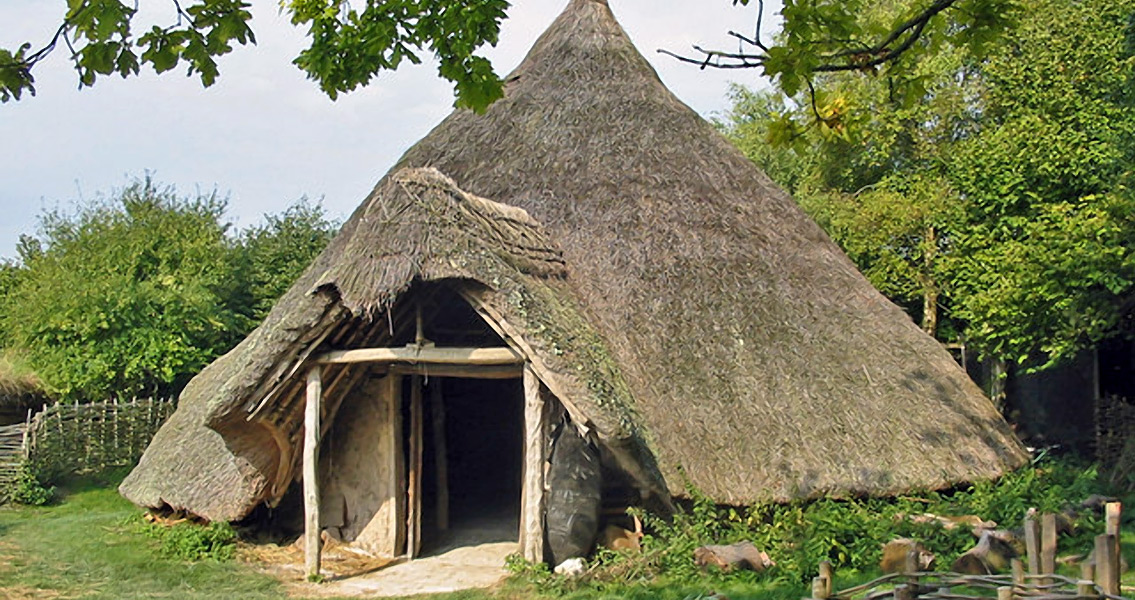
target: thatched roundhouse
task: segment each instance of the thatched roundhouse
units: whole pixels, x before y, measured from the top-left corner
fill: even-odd
[[[665,506],[692,486],[721,503],[738,504],[824,495],[887,494],[997,476],[1024,462],[1024,450],[994,408],[945,351],[870,285],[841,251],[788,197],[707,123],[670,93],[621,29],[604,0],[573,0],[507,81],[505,97],[482,115],[457,110],[407,153],[254,333],[199,374],[120,490],[139,506],[180,508],[210,519],[239,520],[260,504],[275,505],[308,469],[319,481],[322,526],[377,552],[414,554],[425,529],[498,502],[510,506],[528,556],[542,558],[543,534],[557,527],[557,469],[572,461],[556,451],[557,440],[579,432],[600,458],[602,504]],[[310,418],[324,434],[318,464],[304,464],[305,404],[323,407]]]

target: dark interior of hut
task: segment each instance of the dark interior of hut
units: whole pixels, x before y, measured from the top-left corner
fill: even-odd
[[[425,397],[440,393],[441,403],[423,402],[422,519],[422,553],[427,554],[458,546],[503,541],[515,541],[518,535],[522,473],[523,413],[521,382],[516,379],[475,379],[434,377],[426,383]],[[439,508],[447,503],[448,525],[443,525]],[[404,415],[409,412],[408,393],[404,397]]]

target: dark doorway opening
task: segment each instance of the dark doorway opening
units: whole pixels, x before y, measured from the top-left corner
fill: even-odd
[[[524,411],[521,379],[485,379],[442,377],[425,378],[422,396],[421,556],[442,552],[456,547],[518,540],[523,468]],[[409,440],[409,393],[405,393],[405,412],[407,429],[405,439]]]

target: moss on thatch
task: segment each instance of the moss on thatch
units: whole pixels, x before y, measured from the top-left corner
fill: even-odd
[[[478,286],[559,381],[556,393],[621,454],[644,488],[663,480],[671,493],[681,496],[689,483],[719,502],[735,504],[821,495],[884,494],[992,477],[1022,463],[1026,454],[1004,421],[946,352],[873,288],[815,223],[707,123],[667,91],[601,0],[573,0],[507,81],[505,97],[482,115],[457,110],[403,157],[398,168],[434,166],[471,194],[525,209],[526,213],[442,187],[411,204],[406,174],[385,177],[332,243],[249,338],[200,374],[184,392],[181,407],[122,487],[140,505],[170,503],[213,518],[244,514],[258,501],[276,498],[295,471],[300,367],[318,347],[387,344],[401,338],[399,296],[412,294],[415,280],[467,281]]]

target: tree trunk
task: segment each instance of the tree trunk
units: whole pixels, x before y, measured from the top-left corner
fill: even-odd
[[[923,298],[924,302],[922,322],[922,329],[932,337],[936,337],[938,325],[938,301],[940,293],[934,273],[934,262],[937,251],[937,242],[936,231],[932,225],[928,225],[924,231],[923,270]]]

